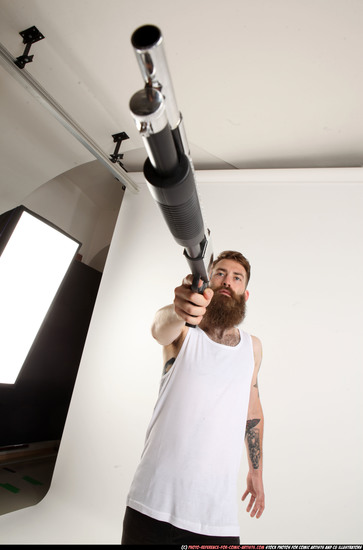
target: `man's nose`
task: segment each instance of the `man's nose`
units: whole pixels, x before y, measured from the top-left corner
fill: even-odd
[[[230,286],[230,279],[228,275],[227,274],[224,278],[223,285],[227,287],[228,286]]]

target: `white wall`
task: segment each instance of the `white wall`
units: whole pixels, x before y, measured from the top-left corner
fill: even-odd
[[[83,262],[101,271],[103,270],[104,262],[107,252],[97,261],[97,255],[109,246],[117,218],[118,208],[122,199],[122,193],[113,194],[114,201],[112,209],[106,206],[101,206],[92,200],[72,179],[72,170],[67,173],[62,174],[42,185],[23,199],[22,204],[36,213],[42,216],[79,241],[81,245],[79,252],[83,257]],[[90,178],[89,187],[94,187],[94,181]]]
[[[107,256],[108,250],[118,216],[118,210],[107,209],[98,212],[98,217],[93,229],[92,239],[88,246],[87,255],[83,259],[83,261],[92,267],[98,269],[102,272],[105,264],[104,260]],[[105,251],[105,255],[101,262],[99,268],[97,264],[97,256],[102,255],[102,251]]]
[[[268,171],[244,172],[234,171],[197,173],[202,205],[212,231],[215,251],[231,248],[243,251],[252,263],[252,276],[245,329],[262,338],[264,355],[259,382],[266,420],[265,439],[265,469],[266,511],[260,520],[252,520],[245,512],[245,504],[240,505],[241,542],[245,544],[296,544],[361,543],[363,534],[360,501],[362,489],[362,354],[361,337],[363,302],[362,220],[363,176],[361,169],[342,170]],[[157,393],[162,364],[160,347],[151,339],[149,329],[155,310],[173,299],[173,290],[188,270],[181,248],[173,241],[145,185],[137,196],[126,192],[114,234],[77,379],[51,488],[44,500],[36,506],[0,517],[0,543],[119,543],[126,495],[141,452],[145,433]],[[239,482],[239,494],[243,493],[246,468],[244,459]]]

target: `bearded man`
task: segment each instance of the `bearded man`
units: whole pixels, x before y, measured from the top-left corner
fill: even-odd
[[[181,286],[176,288],[174,302],[158,311],[152,327],[152,335],[163,346],[164,366],[157,402],[147,431],[144,450],[128,495],[123,528],[122,544],[176,544],[180,545],[201,544],[238,545],[240,541],[236,489],[244,438],[246,443],[249,466],[246,489],[241,500],[250,495],[247,510],[252,517],[260,518],[265,506],[262,473],[262,456],[263,414],[258,391],[257,379],[262,357],[261,340],[237,328],[244,318],[249,293],[247,286],[250,276],[250,263],[240,252],[224,251],[213,263],[210,276],[210,286],[201,294],[191,291],[192,276],[186,277]]]

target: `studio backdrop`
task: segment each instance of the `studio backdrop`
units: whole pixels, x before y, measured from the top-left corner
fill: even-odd
[[[363,174],[361,169],[198,172],[197,178],[203,213],[212,234],[215,253],[228,249],[240,250],[252,264],[249,302],[243,329],[261,338],[264,354],[259,379],[260,393],[265,416],[264,463],[266,509],[260,520],[251,519],[240,501],[241,544],[328,544],[361,543],[363,539],[361,516],[362,472],[362,395],[363,259]],[[173,300],[174,290],[189,271],[181,248],[175,243],[140,174],[134,178],[141,188],[137,195],[126,191],[115,230],[93,315],[67,419],[51,487],[46,497],[38,505],[0,517],[0,543],[41,543],[119,543],[127,493],[142,450],[146,430],[157,395],[162,368],[162,349],[151,337],[150,327],[156,310]],[[244,456],[236,492],[238,501],[244,492],[247,462]]]

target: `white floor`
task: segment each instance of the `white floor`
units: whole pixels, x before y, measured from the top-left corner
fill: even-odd
[[[55,456],[35,458],[19,461],[4,463],[0,464],[0,515],[5,514],[23,508],[37,504],[46,494],[49,488],[53,473],[56,459],[56,454]]]

